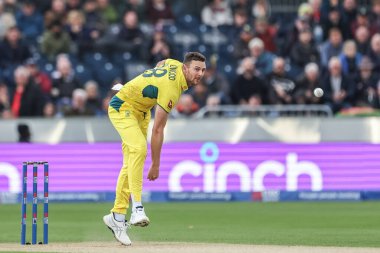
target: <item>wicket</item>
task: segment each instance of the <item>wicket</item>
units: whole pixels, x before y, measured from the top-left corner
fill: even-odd
[[[49,171],[49,167],[48,162],[23,162],[23,176],[22,199],[22,204],[21,239],[21,245],[30,244],[26,242],[26,223],[27,193],[27,175],[28,165],[33,165],[33,191],[32,214],[32,244],[37,244],[37,206],[38,200],[37,193],[38,165],[44,165],[44,201],[43,236],[43,244],[48,244],[48,191]]]

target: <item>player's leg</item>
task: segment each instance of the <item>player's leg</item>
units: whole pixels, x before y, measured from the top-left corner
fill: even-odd
[[[130,222],[132,225],[144,227],[148,225],[149,225],[150,221],[148,217],[146,216],[144,208],[141,201],[142,184],[143,176],[143,170],[140,171],[139,170],[135,176],[134,175],[132,182],[140,184],[137,186],[141,187],[141,191],[140,189],[138,189],[140,194],[136,195],[132,193],[133,209],[132,207]],[[144,137],[145,141],[147,138],[147,132],[150,120],[150,112],[143,114],[143,118],[139,121],[139,125],[141,132]],[[139,168],[143,169],[143,163],[142,166],[137,168]],[[136,181],[133,179],[137,177]],[[141,178],[141,184],[139,181]],[[136,188],[136,192],[138,193],[137,190]],[[136,168],[138,167],[133,167]]]
[[[129,125],[138,124],[137,119],[125,118],[125,111],[117,111],[113,108],[109,106],[109,117],[111,122],[121,137],[123,145],[123,166],[120,172],[116,189],[116,196],[114,206],[111,213],[103,217],[103,220],[107,227],[111,230],[115,237],[118,241],[125,245],[130,245],[131,242],[126,232],[127,228],[126,224],[124,220],[129,201],[129,193],[128,166],[129,157],[128,152],[128,145],[124,141],[126,135],[133,135],[127,130]],[[118,215],[114,215],[115,212]]]
[[[130,191],[128,179],[128,156],[129,158],[128,151],[128,147],[123,141],[122,143],[123,161],[123,165],[120,171],[118,178],[116,189],[116,195],[113,209],[111,210],[115,215],[116,220],[120,221],[124,221],[125,220],[125,216],[127,212],[127,209],[129,206]]]

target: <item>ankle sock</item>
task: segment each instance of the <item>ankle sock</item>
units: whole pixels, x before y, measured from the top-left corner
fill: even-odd
[[[114,219],[119,222],[124,222],[125,220],[125,215],[123,214],[117,213],[113,213]]]

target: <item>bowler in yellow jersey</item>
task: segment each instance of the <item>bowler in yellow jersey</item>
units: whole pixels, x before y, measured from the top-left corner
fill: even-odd
[[[197,52],[190,52],[185,55],[183,63],[173,59],[167,59],[159,62],[155,68],[147,70],[124,85],[110,101],[108,112],[109,118],[122,139],[123,164],[117,181],[115,202],[110,214],[103,217],[103,221],[112,232],[117,240],[125,245],[130,245],[131,242],[126,232],[127,228],[125,218],[131,196],[132,206],[130,224],[143,227],[149,225],[150,221],[146,215],[141,200],[143,180],[143,169],[147,151],[147,131],[151,116],[150,111],[156,105],[154,121],[151,138],[151,154],[152,162],[147,177],[151,182],[159,177],[160,156],[164,135],[164,130],[170,111],[174,108],[182,93],[190,87],[197,85],[203,77],[206,68],[205,57]]]

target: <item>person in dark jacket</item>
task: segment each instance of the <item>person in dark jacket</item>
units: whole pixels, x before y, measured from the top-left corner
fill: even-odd
[[[233,86],[231,96],[236,104],[245,105],[249,105],[253,106],[260,105],[266,101],[267,93],[267,88],[264,80],[260,79],[255,73],[255,65],[250,57],[243,58],[243,60],[239,68],[239,74]]]
[[[324,100],[325,104],[329,105],[334,113],[341,111],[339,110],[350,108],[352,105],[353,100],[355,91],[354,85],[350,78],[343,74],[340,60],[336,57],[332,57],[329,62],[329,70],[322,80],[323,87],[324,93]]]
[[[27,68],[23,66],[19,66],[14,72],[14,76],[16,84],[16,87],[12,97],[11,106],[11,110],[14,117],[19,117],[42,116],[43,114],[43,109],[45,102],[43,94],[38,85],[32,82],[29,72]]]

